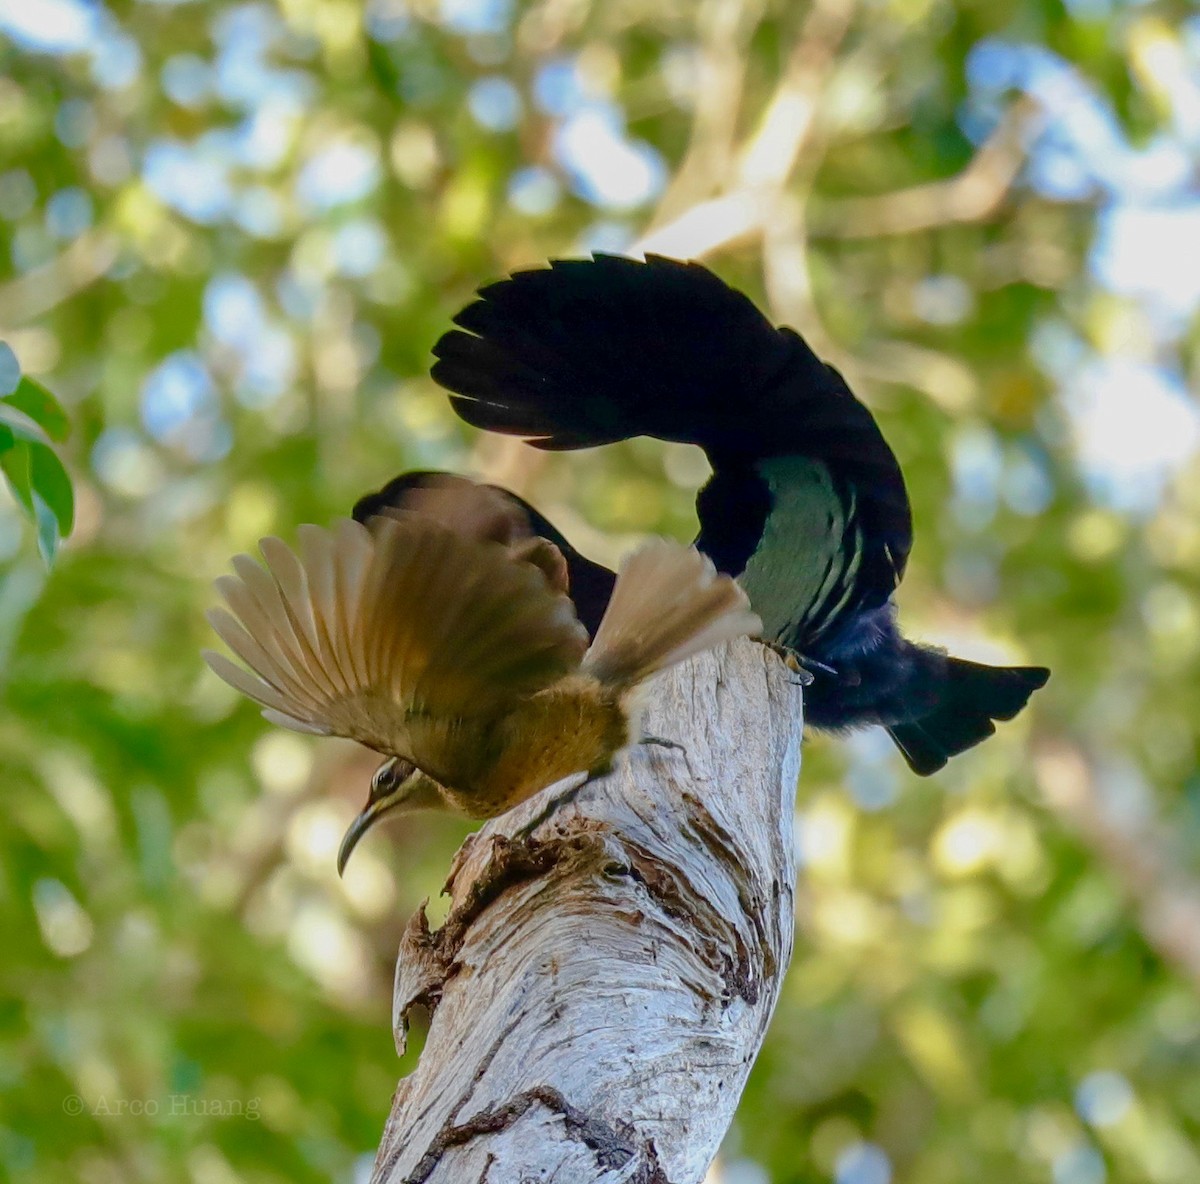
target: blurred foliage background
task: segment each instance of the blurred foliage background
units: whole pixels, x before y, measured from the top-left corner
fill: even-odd
[[[558,459],[466,431],[426,376],[430,345],[480,282],[555,255],[642,248],[705,259],[844,369],[902,459],[914,504],[918,540],[900,602],[909,631],[975,657],[1046,662],[1055,676],[1023,718],[928,782],[910,777],[881,734],[807,744],[796,825],[804,880],[798,951],[772,1031],[712,1180],[721,1184],[1195,1181],[1200,1178],[1200,606],[1200,417],[1193,399],[1200,292],[1200,22],[1185,2],[1100,0],[535,0],[0,0],[0,340],[67,406],[72,432],[61,453],[76,484],[76,528],[48,574],[18,502],[0,504],[0,751],[6,823],[0,835],[0,1165],[14,1182],[364,1180],[399,1073],[389,1029],[391,967],[400,929],[421,896],[435,895],[463,827],[430,818],[372,836],[339,883],[333,855],[375,763],[365,752],[275,732],[200,665],[211,579],[261,535],[344,514],[357,496],[409,466],[451,467],[507,483],[531,498],[586,551],[611,561],[646,531],[688,538],[704,461],[689,449],[647,441]]]

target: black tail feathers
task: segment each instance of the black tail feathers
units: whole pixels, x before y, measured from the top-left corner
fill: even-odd
[[[889,734],[914,772],[923,776],[939,771],[950,758],[974,746],[995,733],[994,720],[1009,720],[1021,711],[1033,692],[1046,684],[1050,671],[1042,667],[994,667],[950,657],[945,668],[945,680],[934,709],[919,719],[888,727]]]
[[[754,413],[783,383],[812,397],[822,391],[841,392],[845,384],[794,333],[776,329],[749,299],[702,266],[650,255],[645,261],[598,254],[594,259],[553,261],[548,268],[524,271],[486,287],[454,319],[459,328],[444,335],[434,347],[433,379],[450,391],[456,412],[475,427],[527,437],[538,448],[559,450],[589,447],[642,435],[712,447],[763,452],[763,441],[747,437],[765,435],[775,444],[783,419]]]

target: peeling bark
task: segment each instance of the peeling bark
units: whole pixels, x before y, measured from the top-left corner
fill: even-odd
[[[453,902],[445,924],[431,932],[423,906],[409,922],[402,939],[396,975],[393,1025],[403,1051],[411,1009],[423,1005],[433,1014],[418,1068],[399,1084],[374,1168],[376,1184],[519,1184],[527,1180],[573,1184],[699,1184],[717,1151],[765,1033],[792,950],[794,891],[792,823],[801,731],[801,692],[782,662],[759,644],[743,641],[696,659],[655,681],[644,731],[680,742],[686,752],[642,746],[524,837],[519,831],[546,806],[545,794],[485,826],[458,852],[446,888]]]

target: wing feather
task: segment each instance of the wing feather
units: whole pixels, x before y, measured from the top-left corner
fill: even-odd
[[[262,711],[263,717],[272,723],[290,730],[312,735],[327,736],[332,734],[328,728],[317,724],[312,724],[289,715],[283,712],[267,708]]]
[[[290,706],[289,701],[266,682],[233,663],[225,655],[206,649],[201,654],[209,666],[217,675],[236,689],[259,702],[277,710],[282,710]]]
[[[232,564],[247,596],[253,597],[265,620],[264,631],[261,635],[265,645],[276,653],[287,667],[296,683],[303,686],[309,682],[304,652],[297,643],[290,618],[277,583],[264,568],[249,555],[240,554],[233,557]],[[253,624],[247,620],[242,621],[253,631]],[[239,610],[231,604],[235,614],[240,615]]]
[[[333,695],[337,694],[336,684],[330,676],[327,664],[320,652],[312,599],[305,570],[298,555],[281,540],[272,535],[260,540],[260,549],[269,572],[278,587],[300,653],[306,662],[310,677],[315,677],[324,692]]]
[[[232,615],[215,607],[206,615],[213,628],[239,657],[251,664],[281,692],[303,697],[305,690],[304,679],[296,677],[291,663],[280,650],[264,616],[257,603],[236,579],[222,576],[216,583],[217,588],[233,611]],[[254,650],[254,657],[243,656],[247,646]]]
[[[236,576],[224,576],[217,584],[229,608],[211,611],[212,626],[249,671],[219,654],[205,654],[217,675],[264,706],[271,721],[296,730],[345,736],[432,767],[444,762],[435,754],[415,754],[412,722],[421,718],[420,736],[448,734],[453,728],[427,727],[428,721],[496,717],[579,666],[588,637],[566,596],[552,586],[541,569],[517,556],[503,543],[464,537],[418,514],[403,514],[374,521],[370,530],[354,522],[339,522],[330,532],[311,525],[300,529],[298,553],[276,538],[261,541],[265,567],[242,555],[235,560]]]
[[[348,668],[347,672],[354,683],[367,681],[365,657],[352,627],[359,614],[373,549],[369,532],[360,524],[352,520],[344,519],[337,522],[334,529],[335,549],[333,560],[335,589],[334,593],[336,614],[334,625]]]
[[[347,676],[343,655],[336,628],[337,611],[334,598],[336,583],[333,565],[333,554],[335,539],[334,533],[309,525],[301,525],[297,533],[300,546],[301,564],[306,574],[316,629],[316,639],[338,693],[349,693],[351,682]]]

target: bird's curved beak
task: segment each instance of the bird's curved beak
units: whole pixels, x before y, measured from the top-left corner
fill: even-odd
[[[345,867],[353,851],[361,839],[380,817],[387,812],[389,808],[398,804],[396,797],[380,797],[370,801],[349,826],[342,840],[337,857],[337,869],[339,876],[343,875]]]
[[[367,803],[345,832],[338,854],[337,863],[338,875],[342,875],[352,852],[369,829],[383,816],[394,811],[405,812],[425,808],[445,808],[437,784],[419,770],[414,763],[404,758],[394,756],[388,758],[380,765],[372,779]]]

